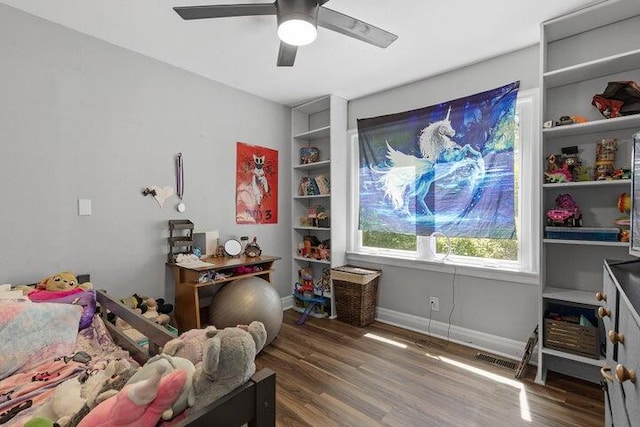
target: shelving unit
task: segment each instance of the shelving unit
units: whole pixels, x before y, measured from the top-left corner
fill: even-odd
[[[330,95],[304,103],[292,109],[292,239],[292,278],[296,281],[300,268],[312,268],[315,283],[321,280],[324,269],[345,264],[346,241],[347,181],[347,143],[346,139],[347,119],[347,101],[336,96]],[[312,256],[299,252],[299,247],[306,236],[312,236],[323,242],[329,242],[330,247],[328,259],[317,259]],[[301,195],[299,189],[301,178],[311,179],[319,175],[328,177],[330,191],[326,194]],[[301,218],[307,217],[308,209],[319,205],[323,207],[328,216],[328,225],[315,226],[303,222]],[[312,163],[302,163],[299,154],[302,147],[318,147],[320,157]],[[326,308],[331,317],[335,317],[335,302],[333,298],[333,286],[325,295],[329,299]]]
[[[631,167],[632,134],[640,128],[640,115],[605,119],[591,103],[593,95],[603,92],[609,81],[640,80],[640,3],[636,0],[618,0],[597,4],[541,24],[540,86],[542,97],[542,121],[556,121],[562,116],[583,115],[589,122],[541,129],[541,137],[544,158],[551,154],[559,154],[563,147],[578,146],[580,158],[584,164],[594,165],[597,141],[607,138],[617,138],[616,168]],[[543,232],[541,251],[541,283],[539,297],[539,322],[541,331],[549,304],[558,304],[595,311],[599,305],[594,294],[602,289],[602,263],[605,258],[629,259],[627,242],[548,239]],[[541,177],[541,224],[544,230],[546,211],[554,207],[556,196],[569,192],[581,209],[585,227],[615,227],[615,220],[623,214],[617,210],[616,201],[621,193],[630,191],[630,179],[557,183],[544,183]],[[540,336],[536,382],[544,384],[548,369],[596,382],[600,380],[599,368],[604,364],[604,357],[590,358],[546,347],[543,331]],[[598,320],[597,327],[603,340],[602,320]]]

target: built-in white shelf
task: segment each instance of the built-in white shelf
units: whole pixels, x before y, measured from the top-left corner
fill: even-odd
[[[332,263],[328,260],[321,260],[310,258],[302,257],[298,256],[294,256],[294,259],[298,261],[308,262],[321,264],[325,264],[329,265]]]
[[[294,226],[293,228],[296,230],[304,230],[323,231],[329,231],[332,229],[328,227],[323,227],[303,226]]]
[[[590,122],[559,126],[543,129],[543,135],[546,140],[553,138],[557,138],[581,135],[600,132],[607,132],[628,129],[632,129],[635,131],[640,128],[640,114],[597,120]]]
[[[330,160],[322,160],[315,162],[306,164],[302,164],[293,166],[293,169],[298,170],[312,170],[326,168],[330,166],[331,162]]]
[[[294,110],[303,114],[308,115],[312,115],[322,111],[329,110],[330,106],[330,96],[326,96],[324,97],[307,102],[294,107]]]
[[[325,126],[320,128],[307,131],[293,136],[293,138],[307,141],[316,140],[327,138],[329,138],[330,132],[330,126]]]
[[[542,294],[543,298],[589,305],[597,305],[599,304],[595,297],[595,292],[557,287],[547,286],[544,289]]]
[[[295,196],[292,198],[297,199],[316,199],[327,198],[331,197],[331,194],[320,194],[322,195],[317,195],[299,196]]]
[[[588,181],[562,182],[564,183],[549,183],[543,184],[543,188],[555,188],[578,187],[588,187],[611,186],[629,186],[631,183],[631,179],[614,179],[610,180]]]
[[[575,361],[582,363],[600,367],[604,365],[605,361],[603,358],[599,359],[594,359],[574,354],[553,349],[544,347],[542,347],[542,353],[548,355],[554,356]]]
[[[616,246],[620,247],[629,246],[629,242],[607,241],[598,241],[576,240],[552,239],[543,239],[543,243],[550,244],[560,244],[577,245],[600,246]]]
[[[543,79],[547,88],[552,88],[604,76],[619,73],[638,68],[640,61],[640,49],[638,49],[602,58],[547,72],[543,74]]]

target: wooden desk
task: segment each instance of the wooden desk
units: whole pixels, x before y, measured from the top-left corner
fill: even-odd
[[[270,275],[273,271],[273,263],[281,258],[273,256],[263,256],[252,258],[243,256],[237,257],[220,257],[203,259],[203,261],[213,264],[212,266],[193,268],[188,268],[172,263],[166,263],[172,270],[174,275],[175,297],[175,314],[178,329],[181,333],[188,330],[202,327],[200,311],[200,292],[210,287],[233,281],[237,279],[255,276],[260,277],[270,282]],[[226,270],[233,271],[234,268],[242,266],[258,266],[262,270],[249,273],[239,274],[216,280],[210,280],[203,282],[199,282],[202,272],[220,272]]]

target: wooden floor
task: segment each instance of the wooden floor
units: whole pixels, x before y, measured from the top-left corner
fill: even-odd
[[[257,356],[257,368],[268,367],[277,373],[277,426],[582,426],[602,426],[604,422],[603,393],[597,385],[550,373],[545,387],[533,383],[536,367],[530,366],[523,380],[515,380],[512,371],[476,359],[477,350],[440,340],[432,339],[420,334],[376,322],[362,329],[336,320],[310,319],[302,326],[294,325],[299,314],[290,310],[285,313],[283,326],[278,337]],[[400,347],[365,336],[368,332],[406,347]]]

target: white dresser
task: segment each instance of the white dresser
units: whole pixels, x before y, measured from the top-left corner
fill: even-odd
[[[604,276],[603,291],[596,294],[596,298],[599,302],[598,314],[602,319],[607,336],[606,345],[606,362],[601,371],[608,393],[605,394],[605,420],[607,426],[624,427],[630,426],[640,427],[640,361],[640,287],[640,260],[626,261],[618,261],[606,260],[604,266]]]

